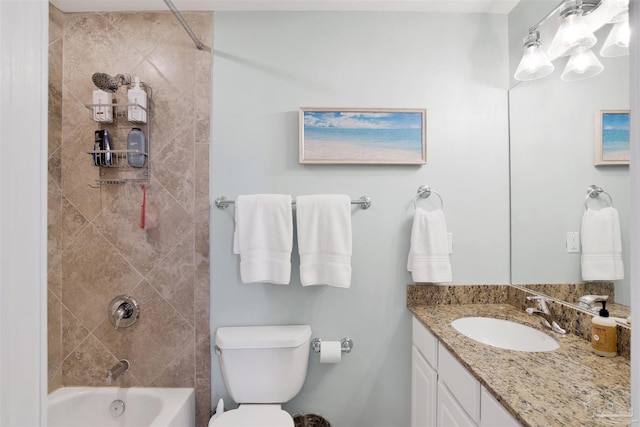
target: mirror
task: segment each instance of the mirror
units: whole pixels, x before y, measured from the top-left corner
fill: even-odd
[[[598,56],[605,70],[598,76],[583,81],[563,81],[560,77],[567,61],[566,57],[554,60],[555,71],[545,78],[516,84],[509,90],[511,185],[511,281],[513,285],[536,284],[533,289],[576,305],[581,292],[593,293],[594,288],[584,288],[574,284],[584,283],[581,276],[580,253],[569,253],[566,248],[567,232],[579,232],[589,185],[596,184],[609,194],[620,216],[625,279],[613,281],[615,303],[630,305],[629,269],[630,231],[630,181],[628,165],[594,166],[595,124],[597,113],[603,110],[629,110],[629,56],[606,58]],[[526,2],[520,14],[514,15],[509,43],[515,43],[527,34],[527,29],[552,10],[556,2]],[[554,24],[540,26],[543,47],[549,45],[555,33]],[[592,49],[597,55],[610,30],[610,25],[595,33],[599,43]],[[608,205],[608,199],[602,196],[588,200],[589,208],[596,209]],[[513,73],[522,53],[521,43],[517,49],[512,48],[510,61]],[[564,284],[558,294],[550,284]]]

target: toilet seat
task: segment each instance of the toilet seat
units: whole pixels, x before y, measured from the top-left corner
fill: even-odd
[[[208,427],[294,427],[294,422],[292,416],[281,408],[281,406],[276,404],[241,404],[237,409],[226,411],[218,415],[211,418]]]

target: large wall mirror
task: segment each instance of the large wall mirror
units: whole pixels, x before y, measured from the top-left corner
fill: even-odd
[[[568,59],[562,57],[554,61],[555,71],[547,77],[533,81],[514,83],[509,92],[511,177],[511,234],[512,238],[511,263],[513,284],[575,284],[583,282],[581,274],[580,253],[567,252],[566,244],[567,232],[579,232],[589,185],[596,184],[610,195],[620,216],[625,280],[613,280],[616,304],[630,305],[629,266],[630,237],[630,178],[628,165],[594,166],[595,122],[597,113],[603,110],[627,110],[629,106],[629,56],[604,58],[597,55],[605,70],[596,77],[579,81],[563,81],[560,77]],[[510,45],[517,44],[527,34],[527,30],[556,6],[557,2],[524,0],[510,19]],[[550,23],[540,27],[543,46],[549,45],[557,27]],[[512,75],[522,54],[522,44],[510,48]],[[597,54],[611,27],[607,26],[597,32],[598,43],[592,50]],[[589,206],[597,209],[609,201],[603,196],[589,200]]]

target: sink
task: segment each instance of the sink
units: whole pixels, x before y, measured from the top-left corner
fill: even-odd
[[[481,343],[504,349],[528,352],[544,352],[556,350],[560,347],[558,342],[553,338],[545,333],[531,327],[511,321],[493,318],[479,317],[466,317],[454,320],[451,324],[458,332],[472,339]]]

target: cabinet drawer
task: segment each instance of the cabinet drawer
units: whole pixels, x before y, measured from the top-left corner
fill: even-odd
[[[476,424],[480,422],[480,384],[470,372],[459,362],[454,357],[444,346],[439,346],[438,353],[438,370],[439,380],[445,383],[448,389]]]
[[[427,361],[434,369],[438,370],[438,339],[423,325],[414,316],[412,319],[412,339],[413,343],[423,355]]]

